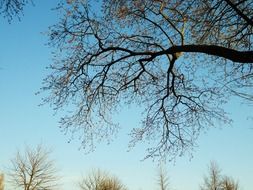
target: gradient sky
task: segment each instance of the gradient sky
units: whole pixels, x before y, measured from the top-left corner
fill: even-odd
[[[55,5],[57,1],[48,0],[36,1],[36,5],[26,7],[24,16],[20,22],[15,20],[10,24],[4,19],[0,18],[0,138],[0,171],[6,172],[10,164],[10,160],[18,149],[22,149],[25,145],[34,146],[41,143],[53,150],[51,157],[55,160],[61,176],[62,190],[74,190],[79,179],[93,168],[99,168],[119,177],[130,190],[152,190],[157,189],[157,163],[150,160],[141,161],[145,154],[145,145],[139,145],[128,153],[129,130],[139,125],[141,115],[135,107],[124,110],[118,115],[114,119],[120,122],[122,129],[115,140],[110,145],[100,144],[93,153],[86,154],[80,149],[80,143],[77,139],[68,144],[69,136],[62,133],[58,127],[58,121],[60,116],[54,113],[48,105],[40,106],[42,95],[34,95],[42,85],[42,80],[50,72],[45,69],[52,61],[51,49],[46,46],[47,38],[44,34],[48,26],[55,23],[57,19],[57,14],[51,10]],[[250,190],[253,186],[253,118],[253,107],[242,104],[236,99],[232,99],[225,107],[234,121],[232,127],[218,126],[201,135],[197,142],[198,144],[193,153],[193,158],[186,156],[178,159],[174,162],[165,164],[173,190],[197,190],[203,180],[203,176],[207,170],[207,166],[211,160],[216,160],[224,174],[231,176],[238,180],[243,190]],[[11,186],[6,186],[6,190],[10,190]]]

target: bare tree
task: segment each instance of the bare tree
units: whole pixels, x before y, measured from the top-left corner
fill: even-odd
[[[205,176],[204,178],[204,182],[200,189],[203,190],[220,190],[221,186],[222,186],[222,182],[221,171],[218,166],[215,162],[211,162],[210,166],[209,167],[209,172],[208,176]]]
[[[147,157],[168,157],[172,159],[189,151],[194,147],[196,139],[201,131],[213,126],[218,122],[224,124],[232,122],[222,106],[228,101],[231,96],[239,96],[252,101],[253,74],[252,69],[253,58],[252,41],[253,26],[252,22],[253,12],[253,0],[234,1],[224,0],[189,0],[185,1],[181,0],[172,1],[164,0],[110,0],[97,3],[90,1],[75,0],[58,7],[65,14],[59,23],[51,27],[50,44],[56,47],[55,63],[51,65],[52,73],[45,80],[43,89],[52,93],[44,100],[53,104],[56,110],[66,105],[72,104],[71,108],[77,108],[60,121],[62,129],[68,131],[79,134],[83,145],[86,150],[93,149],[96,141],[110,138],[117,130],[117,123],[112,122],[110,117],[114,111],[118,111],[122,106],[135,103],[144,107],[142,126],[134,128],[131,133],[132,139],[129,146],[134,146],[141,141],[149,141],[153,146],[147,148]]]
[[[79,184],[79,188],[82,190],[126,190],[126,187],[120,182],[118,178],[109,176],[108,174],[99,170],[94,171],[84,178],[82,180]]]
[[[160,167],[160,169],[158,175],[158,181],[159,189],[162,190],[167,190],[171,189],[169,187],[169,178],[167,174],[167,173],[163,167]]]
[[[211,162],[210,166],[209,167],[209,175],[204,177],[204,182],[200,187],[201,190],[238,190],[239,188],[238,184],[233,178],[223,175],[221,175],[221,171],[216,162]]]
[[[57,175],[57,171],[52,160],[49,160],[50,151],[46,150],[40,144],[36,149],[32,149],[27,147],[23,155],[18,151],[14,159],[11,160],[12,166],[9,173],[10,177],[10,181],[14,187],[21,188],[25,190],[42,190],[40,189],[51,190],[55,189],[58,185],[57,180],[59,179]]]
[[[238,182],[236,182],[233,178],[225,176],[222,182],[223,186],[223,189],[226,190],[239,190],[239,186]]]

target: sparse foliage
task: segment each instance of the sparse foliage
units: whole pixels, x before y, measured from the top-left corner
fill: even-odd
[[[185,153],[191,151],[200,132],[220,122],[225,124],[231,121],[222,106],[228,101],[231,96],[239,96],[252,101],[253,74],[252,69],[253,58],[252,43],[253,22],[253,2],[249,0],[209,0],[205,1],[199,0],[176,1],[160,0],[126,0],[91,1],[74,0],[58,7],[64,14],[60,22],[50,28],[50,44],[61,52],[56,52],[55,63],[51,65],[52,73],[45,80],[43,89],[52,93],[45,101],[53,104],[56,110],[66,105],[72,104],[71,108],[76,108],[60,122],[63,130],[79,134],[84,148],[93,150],[95,141],[107,139],[117,132],[117,125],[110,118],[113,113],[128,104],[137,104],[144,108],[142,126],[134,128],[131,133],[132,139],[129,146],[134,146],[141,141],[147,141],[153,145],[147,149],[147,157],[168,157],[172,159]]]
[[[32,0],[0,0],[0,15],[3,15],[9,22],[14,18],[12,17],[16,17],[20,18],[20,14],[24,13],[23,12],[24,6],[29,3],[32,3]]]
[[[122,184],[118,178],[110,176],[106,173],[99,170],[94,171],[88,175],[84,178],[82,180],[79,184],[80,189],[83,190],[126,190],[126,187]]]
[[[221,175],[221,171],[218,166],[215,162],[211,162],[210,166],[209,167],[209,175],[204,177],[204,182],[200,187],[201,190],[239,190],[239,188],[238,184],[233,178],[223,175]]]
[[[56,189],[58,185],[58,178],[56,169],[53,161],[49,159],[49,151],[45,149],[40,145],[36,149],[32,149],[27,147],[24,154],[17,152],[15,158],[11,160],[11,166],[9,174],[11,183],[14,187],[21,188],[24,190],[42,190],[40,189],[51,190]]]

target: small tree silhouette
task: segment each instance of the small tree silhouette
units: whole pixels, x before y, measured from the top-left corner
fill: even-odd
[[[111,176],[110,176],[106,173],[99,170],[95,170],[90,173],[90,174],[83,178],[79,184],[79,188],[82,190],[126,190],[126,187],[122,184],[118,178]]]
[[[232,178],[225,175],[221,175],[221,170],[217,164],[217,163],[213,161],[210,163],[209,170],[209,175],[204,177],[204,181],[202,185],[200,187],[201,190],[239,190],[239,187],[238,182],[237,182]]]
[[[158,180],[159,189],[162,190],[167,190],[171,189],[169,187],[169,178],[166,170],[162,167],[160,167],[158,175],[158,179],[157,182]]]
[[[57,171],[52,160],[49,160],[49,154],[51,153],[40,145],[35,149],[31,149],[30,147],[26,147],[24,154],[22,154],[18,151],[15,157],[11,160],[12,166],[9,173],[10,177],[10,181],[14,187],[22,188],[25,190],[37,190],[41,189],[52,190],[58,186],[57,182],[58,178],[56,174]]]

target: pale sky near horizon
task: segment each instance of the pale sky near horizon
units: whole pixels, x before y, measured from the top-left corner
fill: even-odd
[[[76,190],[78,180],[89,171],[94,168],[99,168],[119,177],[129,190],[152,190],[157,189],[157,161],[147,160],[141,161],[145,154],[145,144],[141,144],[129,152],[127,151],[130,137],[127,135],[132,128],[139,125],[141,115],[136,107],[123,110],[114,119],[121,123],[122,129],[110,145],[100,144],[93,153],[85,154],[83,150],[79,150],[80,143],[77,139],[68,144],[69,135],[64,135],[58,127],[59,114],[54,115],[53,110],[48,105],[40,106],[42,95],[34,95],[42,85],[42,81],[49,72],[45,69],[52,61],[51,49],[46,46],[47,38],[43,33],[47,32],[47,27],[57,21],[55,13],[51,10],[55,5],[57,1],[46,0],[35,2],[35,6],[28,6],[20,22],[15,20],[10,24],[4,19],[0,18],[0,113],[0,171],[6,173],[10,164],[10,159],[15,156],[16,149],[22,149],[25,145],[34,146],[41,143],[53,150],[51,157],[55,161],[62,179],[62,190]],[[232,127],[226,127],[218,126],[201,134],[197,142],[198,146],[194,150],[192,159],[187,155],[178,159],[174,162],[167,162],[164,166],[170,178],[170,184],[173,190],[197,190],[203,180],[203,176],[207,171],[207,167],[211,160],[216,160],[224,174],[232,177],[238,181],[243,190],[250,190],[253,186],[253,107],[242,104],[237,99],[233,99],[225,107],[234,121]],[[6,190],[13,189],[6,184]]]

